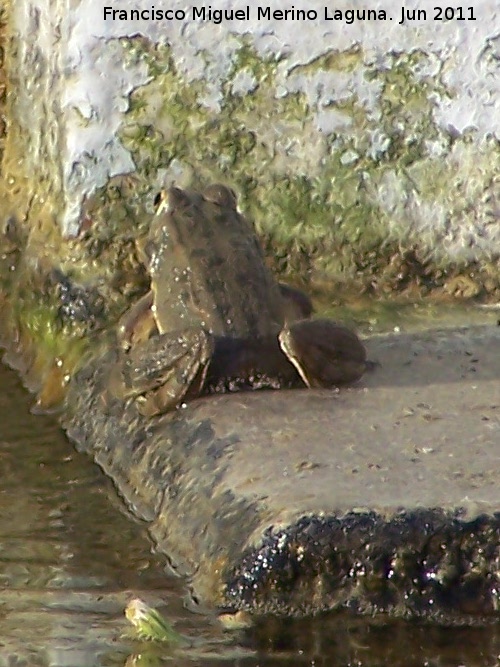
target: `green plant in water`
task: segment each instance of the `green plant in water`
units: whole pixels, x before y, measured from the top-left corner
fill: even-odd
[[[127,619],[133,626],[138,637],[143,640],[167,643],[171,646],[185,646],[190,643],[188,639],[175,631],[162,615],[139,598],[135,598],[130,601],[125,609],[125,615]]]

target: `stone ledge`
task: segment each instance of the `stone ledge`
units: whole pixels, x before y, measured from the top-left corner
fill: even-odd
[[[380,337],[367,341],[371,356],[382,365],[355,387],[339,392],[301,390],[237,394],[200,399],[171,415],[144,422],[133,407],[103,400],[107,370],[113,362],[112,353],[88,366],[75,378],[68,399],[73,417],[66,420],[67,433],[106,470],[133,511],[151,524],[152,537],[192,585],[197,596],[210,605],[298,616],[346,606],[364,612],[382,611],[399,616],[415,616],[449,622],[480,621],[497,614],[500,496],[498,492],[500,415],[498,380],[500,376],[500,328],[493,326]]]

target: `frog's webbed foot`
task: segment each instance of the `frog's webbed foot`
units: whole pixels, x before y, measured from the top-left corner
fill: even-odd
[[[199,395],[203,386],[209,362],[215,349],[212,335],[200,328],[189,328],[181,331],[161,334],[135,346],[129,355],[124,358],[122,370],[123,380],[128,395],[136,398],[139,412],[146,416],[151,416],[175,409],[188,394],[193,397]]]
[[[314,320],[302,320],[286,326],[279,335],[279,341],[281,348],[291,362],[296,368],[306,385],[310,387],[332,387],[353,382],[360,378],[366,369],[366,350],[356,334],[345,327],[327,319],[318,319]]]

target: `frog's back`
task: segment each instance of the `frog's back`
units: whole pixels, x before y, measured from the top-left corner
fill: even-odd
[[[280,289],[266,265],[258,240],[250,224],[237,210],[234,194],[223,186],[213,185],[201,195],[172,188],[169,192],[168,211],[156,216],[151,233],[155,249],[150,258],[150,266],[157,318],[161,329],[168,330],[199,324],[214,334],[247,337],[263,336],[278,332],[283,324],[283,304]]]

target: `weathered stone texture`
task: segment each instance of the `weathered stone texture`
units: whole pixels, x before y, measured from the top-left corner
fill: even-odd
[[[212,605],[299,616],[345,607],[365,613],[383,612],[402,617],[421,617],[449,623],[482,622],[498,617],[498,570],[499,548],[498,439],[500,431],[498,386],[500,331],[494,326],[375,338],[368,342],[370,355],[382,365],[353,388],[339,392],[315,390],[244,393],[199,399],[176,413],[145,421],[132,406],[111,400],[106,390],[111,354],[88,365],[74,380],[69,392],[70,417],[66,419],[68,434],[104,468],[134,512],[149,523],[152,536],[182,574],[187,575],[198,597]]]
[[[186,10],[186,20],[152,20],[149,0],[106,4],[100,0],[76,0],[71,6],[39,0],[20,0],[11,7],[11,128],[5,164],[7,176],[29,179],[23,187],[25,198],[52,198],[53,212],[66,234],[78,232],[83,199],[116,175],[136,171],[152,190],[174,180],[180,183],[220,178],[239,188],[264,231],[289,248],[294,238],[311,252],[320,244],[330,252],[342,246],[343,259],[315,258],[315,270],[328,276],[353,262],[346,247],[353,243],[367,251],[389,237],[407,246],[416,244],[439,261],[469,261],[497,256],[500,251],[499,198],[500,84],[498,74],[500,11],[495,0],[479,0],[449,21],[438,21],[432,3],[406,2],[406,11],[426,10],[426,17],[400,25],[401,9],[388,0],[377,3],[377,19],[349,19],[350,2],[337,3],[326,12],[342,11],[342,20],[325,20],[325,3],[310,0],[304,8],[319,15],[316,21],[259,19],[257,5],[250,7],[248,19],[216,22],[193,17],[193,7],[179,1],[168,3],[168,10]],[[246,9],[246,5],[217,1],[211,9]],[[145,20],[132,20],[131,9],[144,11]],[[288,3],[276,0],[271,10],[288,9]],[[104,7],[121,11],[114,18]]]

